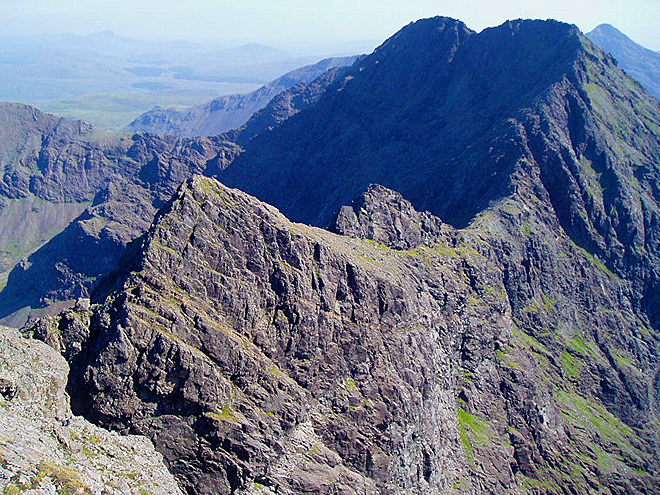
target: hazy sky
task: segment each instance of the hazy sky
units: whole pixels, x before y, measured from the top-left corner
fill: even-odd
[[[513,18],[554,18],[576,24],[585,32],[604,22],[610,23],[638,42],[651,49],[660,50],[660,0],[474,0],[253,0],[0,0],[0,34],[35,34],[68,32],[83,34],[109,29],[120,35],[151,39],[182,39],[229,44],[252,42],[266,43],[281,47],[335,45],[344,40],[383,40],[407,23],[422,17],[445,15],[461,19],[471,28],[477,31]]]

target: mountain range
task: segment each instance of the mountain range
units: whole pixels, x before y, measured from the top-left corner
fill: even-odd
[[[114,135],[17,105],[2,105],[2,116],[13,125],[2,131],[2,214],[17,226],[16,211],[30,218],[32,241],[19,240],[23,253],[6,254],[7,285],[0,294],[1,317],[60,351],[71,367],[68,390],[73,410],[100,426],[149,437],[186,493],[657,493],[660,476],[660,103],[574,26],[554,21],[510,21],[477,34],[458,20],[438,16],[410,24],[348,68],[330,70],[313,81],[283,91],[239,129],[209,139]],[[57,216],[60,233],[47,231],[48,215]]]
[[[38,308],[84,296],[97,279],[115,266],[126,244],[146,230],[157,209],[165,203],[181,181],[191,173],[216,172],[238,152],[238,146],[219,137],[189,141],[146,135],[127,136],[98,130],[88,124],[55,117],[21,104],[0,104],[1,137],[3,144],[1,188],[3,204],[0,213],[3,227],[1,280],[4,289],[0,294],[1,319],[19,310],[19,314],[4,322],[17,326],[24,322],[30,307]]]
[[[212,99],[220,95],[250,92],[286,72],[319,60],[321,55],[292,55],[270,46],[251,44],[233,47],[198,44],[184,41],[160,42],[128,38],[106,31],[83,36],[67,34],[59,35],[0,37],[0,100],[20,102],[36,106],[43,110],[76,119],[81,119],[103,128],[116,130],[126,125],[142,113],[156,106],[189,105]]]
[[[216,135],[241,126],[258,110],[279,93],[296,84],[310,81],[332,66],[343,66],[352,65],[356,57],[345,57],[324,60],[314,65],[295,70],[267,84],[252,93],[223,96],[202,104],[185,107],[157,107],[143,114],[122,130],[129,132],[141,131],[183,137]],[[656,98],[660,96],[660,55],[635,43],[611,25],[603,24],[585,35],[601,48],[613,54],[616,58],[619,66],[640,82]]]

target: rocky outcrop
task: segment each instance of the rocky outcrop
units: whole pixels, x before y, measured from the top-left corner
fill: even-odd
[[[309,83],[330,69],[351,66],[358,57],[340,57],[325,59],[317,63],[294,70],[250,93],[229,95],[216,98],[206,103],[185,108],[156,108],[144,113],[125,128],[126,132],[142,132],[183,137],[204,136],[215,136],[241,127],[257,112],[265,107],[278,94],[300,84]]]
[[[512,205],[502,205],[482,218],[480,227],[459,232],[426,214],[418,214],[397,194],[375,185],[354,204],[350,223],[353,234],[367,232],[374,240],[341,236],[288,221],[277,210],[208,178],[198,177],[186,182],[159,215],[147,234],[126,253],[122,270],[106,281],[92,308],[39,321],[30,331],[62,350],[74,369],[70,383],[76,409],[100,424],[149,436],[189,493],[336,493],[463,493],[584,492],[600,488],[604,493],[651,492],[658,475],[657,440],[652,426],[657,419],[657,397],[654,390],[656,336],[631,309],[613,314],[592,309],[620,306],[624,284],[601,268],[566,237],[544,247],[546,232],[535,227],[525,243],[510,229],[521,227]],[[394,249],[420,231],[414,220],[424,219],[426,242],[411,249]]]
[[[350,206],[342,206],[330,229],[339,234],[355,238],[370,239],[394,249],[403,250],[413,249],[422,244],[431,247],[435,245],[442,230],[442,225],[439,219],[427,212],[420,213],[415,210],[411,203],[406,201],[400,194],[373,183],[361,196],[352,202]]]
[[[489,347],[509,333],[511,327],[497,271],[480,256],[460,255],[449,247],[421,252],[400,252],[362,240],[345,238],[317,229],[291,223],[272,208],[212,180],[198,177],[186,183],[126,261],[125,271],[117,276],[114,291],[85,317],[65,316],[40,322],[40,335],[53,335],[59,327],[64,351],[74,367],[75,404],[89,417],[118,429],[149,434],[189,493],[229,493],[258,484],[289,493],[342,490],[346,493],[450,488],[460,476],[467,476],[457,425],[456,403],[452,387],[458,371],[453,365],[464,331],[478,334],[476,322],[487,322]],[[476,269],[481,283],[497,288],[478,305],[470,302],[478,296],[463,274]]]
[[[166,495],[182,493],[149,439],[137,436],[121,436],[98,427],[71,413],[65,389],[69,368],[62,356],[50,347],[38,341],[23,338],[15,329],[0,326],[0,483],[4,488],[4,493],[140,494],[149,493]]]

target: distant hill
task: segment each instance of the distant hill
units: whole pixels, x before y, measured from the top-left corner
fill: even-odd
[[[229,95],[216,98],[206,103],[185,108],[164,108],[158,107],[143,114],[123,129],[127,132],[136,132],[141,131],[164,135],[184,137],[217,135],[223,132],[240,127],[256,112],[265,107],[270,100],[281,92],[297,84],[311,82],[330,68],[350,66],[358,57],[331,58],[292,71],[249,93]]]
[[[660,99],[660,53],[648,49],[636,43],[610,24],[601,24],[585,35],[603,49],[610,52],[617,60],[621,68],[625,70],[628,74],[639,81],[651,94]]]
[[[43,111],[74,119],[84,120],[98,127],[115,130],[128,124],[142,113],[158,106],[198,104],[222,95],[249,92],[289,71],[320,60],[322,56],[295,56],[268,45],[249,44],[235,47],[229,46],[202,45],[184,41],[161,42],[127,38],[106,31],[84,36],[67,34],[30,37],[0,37],[0,101],[20,102],[36,106]]]

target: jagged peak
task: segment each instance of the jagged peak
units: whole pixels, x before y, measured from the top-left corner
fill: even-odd
[[[414,21],[405,26],[383,43],[383,46],[392,40],[401,38],[412,33],[424,33],[429,34],[433,32],[447,30],[455,30],[460,29],[474,33],[463,21],[446,16],[435,16],[433,17],[425,18]]]
[[[542,32],[548,32],[563,33],[569,36],[579,35],[581,33],[579,29],[576,25],[553,19],[533,19],[517,18],[508,20],[497,26],[485,28],[481,33],[488,31],[496,31],[509,30],[513,32],[535,31]]]
[[[380,45],[374,52],[370,58],[407,53],[411,51],[417,54],[427,54],[437,52],[452,52],[468,38],[476,33],[461,21],[452,18],[439,16],[420,20],[408,24]]]

